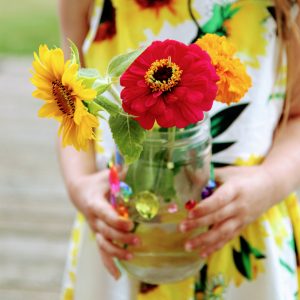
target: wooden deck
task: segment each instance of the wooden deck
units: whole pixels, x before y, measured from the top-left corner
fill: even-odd
[[[70,231],[74,215],[74,210],[69,202],[63,186],[56,157],[55,143],[56,125],[54,121],[38,119],[37,112],[42,102],[31,97],[32,88],[29,79],[30,59],[0,58],[0,88],[1,92],[0,113],[0,269],[0,300],[59,300],[59,295]]]

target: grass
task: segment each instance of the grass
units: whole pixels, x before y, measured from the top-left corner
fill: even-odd
[[[33,51],[36,51],[40,43],[45,43],[49,46],[59,46],[59,28],[57,12],[57,1],[51,0],[0,0],[1,13],[0,24],[0,55],[32,55]]]

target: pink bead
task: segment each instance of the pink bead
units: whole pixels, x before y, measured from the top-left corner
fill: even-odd
[[[178,207],[177,204],[173,203],[169,205],[168,208],[168,212],[171,213],[176,213],[178,211]]]
[[[110,183],[111,193],[115,195],[120,191],[120,182],[118,174],[116,167],[112,165],[110,168],[109,181]]]

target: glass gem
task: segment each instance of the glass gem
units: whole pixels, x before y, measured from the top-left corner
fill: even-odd
[[[205,199],[212,195],[213,191],[212,189],[208,187],[204,187],[201,194],[202,199]]]
[[[110,202],[113,207],[116,207],[117,205],[116,197],[112,192],[110,195]]]
[[[127,207],[125,207],[125,206],[121,204],[117,206],[116,209],[119,215],[125,218],[128,218],[129,215]]]
[[[135,205],[136,209],[140,215],[144,218],[148,220],[150,220],[156,216],[159,210],[159,202],[158,197],[154,194],[150,192],[146,191],[145,191],[138,193],[135,198]]]
[[[112,166],[110,166],[109,180],[111,191],[112,194],[116,195],[120,190],[120,185],[119,176],[116,168],[113,164]]]
[[[185,208],[188,210],[192,210],[197,204],[198,203],[194,200],[190,200],[185,203]]]
[[[169,205],[168,208],[168,212],[171,213],[176,213],[178,211],[178,207],[176,203],[173,203]]]
[[[216,182],[214,180],[210,179],[208,182],[207,187],[213,190],[217,187]]]
[[[120,182],[120,191],[122,196],[126,199],[127,199],[131,196],[133,192],[131,187],[124,182]]]

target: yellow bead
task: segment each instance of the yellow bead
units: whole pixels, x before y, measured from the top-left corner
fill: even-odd
[[[149,220],[153,219],[158,213],[159,209],[159,201],[158,197],[154,194],[150,192],[146,191],[145,191],[138,193],[135,197],[135,205],[136,209],[141,216],[146,219]]]

